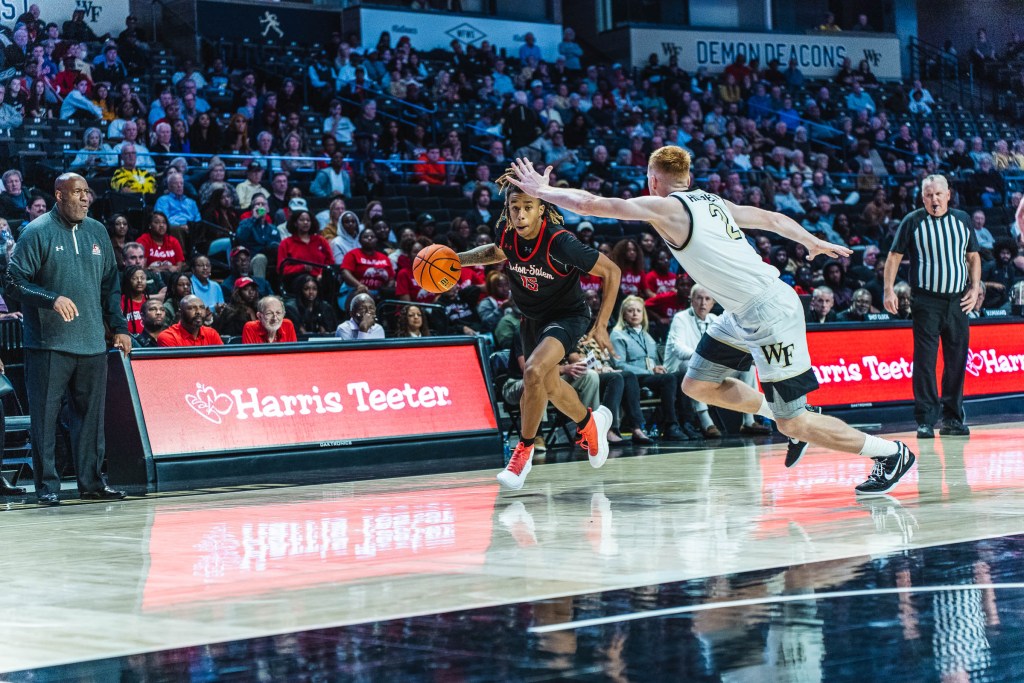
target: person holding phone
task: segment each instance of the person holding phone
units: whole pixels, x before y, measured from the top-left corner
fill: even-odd
[[[277,264],[277,252],[281,242],[281,234],[269,215],[269,203],[266,195],[258,194],[252,198],[251,215],[240,222],[235,240],[235,247],[245,247],[251,254],[251,271],[260,278],[266,278],[267,262]]]

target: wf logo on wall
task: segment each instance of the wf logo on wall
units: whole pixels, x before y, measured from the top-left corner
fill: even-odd
[[[881,63],[882,56],[879,52],[873,49],[863,49],[863,57],[872,67],[876,67]]]
[[[89,23],[97,23],[103,10],[102,4],[98,4],[90,0],[76,0],[76,9],[81,10],[85,12],[85,21]]]
[[[101,35],[105,33],[117,34],[124,29],[124,20],[130,13],[130,0],[0,0],[0,21],[13,30],[13,21],[35,4],[40,5],[44,19],[56,21],[58,25],[72,17],[73,12],[80,11],[84,13],[84,20],[96,34]]]

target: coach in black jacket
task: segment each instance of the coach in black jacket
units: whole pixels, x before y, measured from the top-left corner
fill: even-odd
[[[120,287],[113,249],[103,224],[87,216],[92,197],[85,178],[70,172],[58,177],[55,184],[56,204],[52,210],[29,223],[18,240],[7,273],[7,294],[23,304],[25,364],[33,446],[33,467],[37,498],[41,505],[59,505],[60,478],[55,467],[55,433],[62,397],[67,391],[72,412],[72,445],[80,494],[83,499],[121,499],[126,493],[108,488],[101,472],[105,449],[103,427],[107,364],[106,357],[105,325],[113,332],[114,346],[127,355],[131,348],[131,339],[120,306]]]

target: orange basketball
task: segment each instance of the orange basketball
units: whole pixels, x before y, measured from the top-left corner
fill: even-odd
[[[424,289],[433,293],[438,294],[448,291],[457,285],[460,279],[461,265],[456,252],[447,246],[439,244],[434,244],[423,249],[415,256],[413,266],[413,275],[417,283]]]

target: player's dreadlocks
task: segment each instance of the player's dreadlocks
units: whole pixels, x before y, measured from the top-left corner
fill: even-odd
[[[497,223],[500,225],[504,222],[504,230],[506,231],[514,229],[509,222],[508,211],[508,200],[511,194],[523,192],[510,181],[516,177],[514,167],[509,167],[502,176],[497,179],[495,183],[498,187],[500,192],[505,198],[500,216]],[[553,205],[538,199],[544,208],[543,218],[546,218],[551,225],[564,225],[564,218],[560,213]]]

